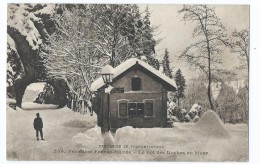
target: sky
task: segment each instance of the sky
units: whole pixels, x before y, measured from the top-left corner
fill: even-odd
[[[195,41],[193,37],[192,39],[192,35],[194,24],[190,22],[186,22],[182,21],[182,14],[177,13],[182,7],[182,5],[169,4],[159,5],[149,4],[148,6],[151,13],[151,17],[150,18],[152,26],[159,26],[157,34],[155,38],[164,38],[156,47],[156,52],[158,56],[162,59],[166,47],[168,49],[170,56],[171,65],[174,69],[173,68],[174,73],[180,68],[187,79],[194,77],[194,69],[189,66],[186,62],[178,60],[178,55],[190,44]],[[240,30],[249,27],[249,5],[212,5],[209,7],[214,7],[216,14],[220,19],[220,20],[226,28],[229,36],[231,36],[233,30]],[[239,63],[236,54],[230,53],[228,48],[225,48],[222,56],[223,60],[223,64],[224,68],[229,69],[236,67]],[[147,5],[139,5],[141,11],[144,11]]]

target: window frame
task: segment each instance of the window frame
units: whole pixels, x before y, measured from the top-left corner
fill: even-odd
[[[117,99],[118,106],[118,110],[117,108],[118,114],[118,118],[129,118],[128,105],[129,100],[125,99],[119,99],[118,101]],[[120,104],[122,103],[126,103],[126,116],[121,116],[120,113]]]
[[[128,113],[129,118],[136,117],[144,117],[144,102],[143,101],[139,102],[140,101],[136,102],[131,102],[133,101],[129,102],[128,103],[128,104],[133,103],[136,105],[135,114],[134,116],[130,117]],[[142,115],[138,115],[137,112],[138,111],[137,108],[138,105],[136,104],[143,104],[143,114]],[[128,110],[129,112],[129,107]]]
[[[151,118],[155,117],[154,107],[155,105],[155,99],[145,99],[143,100],[144,104],[144,118]],[[146,102],[152,103],[153,105],[152,111],[152,115],[151,116],[147,116],[145,113],[145,106]]]
[[[118,107],[118,118],[122,119],[131,118],[139,117],[148,118],[154,118],[155,116],[154,108],[155,104],[155,99],[145,99],[142,101],[135,101],[137,102],[130,101],[126,99],[119,99],[118,101],[117,99]],[[153,104],[152,113],[152,115],[151,116],[147,116],[145,113],[145,104],[148,102]],[[128,108],[129,103],[134,103],[136,104],[135,115],[131,117],[129,115],[129,106]],[[126,116],[121,116],[120,113],[120,103],[126,103]],[[144,105],[143,108],[143,115],[137,115],[137,104],[140,103]]]

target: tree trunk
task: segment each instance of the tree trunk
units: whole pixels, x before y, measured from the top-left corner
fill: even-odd
[[[115,60],[114,62],[115,54],[115,49],[114,48],[115,46],[112,47],[112,52],[111,61],[110,62],[112,67],[114,68],[115,66]]]
[[[207,91],[210,106],[211,110],[215,111],[214,110],[214,108],[211,97],[211,70],[209,69],[208,85],[208,93]],[[210,61],[209,64],[210,66]]]
[[[214,110],[214,108],[211,97],[211,56],[210,45],[208,37],[206,33],[205,34],[205,35],[207,42],[208,59],[208,93],[207,91],[210,106],[211,110],[215,111]]]
[[[20,80],[16,80],[14,84],[16,97],[16,105],[21,108],[22,100],[23,96],[27,86],[31,83],[29,82],[25,79],[26,80],[22,79],[18,79]]]
[[[178,96],[177,100],[178,108],[179,106],[179,98]]]

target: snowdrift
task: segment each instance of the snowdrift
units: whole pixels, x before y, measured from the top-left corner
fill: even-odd
[[[115,141],[110,131],[104,134],[104,145],[114,145]],[[107,149],[106,147],[105,149]]]
[[[138,143],[138,141],[142,143],[144,138],[146,137],[146,133],[143,130],[134,128],[130,126],[126,126],[126,127],[121,128],[116,131],[115,139],[115,143],[119,144],[132,143]]]
[[[15,99],[7,98],[6,98],[6,103],[8,104],[12,103],[16,103],[16,100]]]
[[[217,114],[213,111],[211,110],[209,110],[205,112],[200,119],[196,124],[195,127],[203,133],[207,134],[206,135],[215,137],[220,138],[226,138],[230,137],[229,133],[228,132],[225,128],[224,125]]]
[[[84,146],[89,147],[93,145],[98,145],[103,144],[103,138],[101,132],[101,128],[96,125],[95,127],[88,130],[84,133],[80,133],[76,135],[72,138],[72,141],[77,142],[75,143],[81,146]]]
[[[89,120],[83,120],[73,119],[75,120],[71,120],[67,122],[65,122],[64,121],[63,126],[67,127],[82,128],[88,128],[92,126],[92,128],[95,124],[95,122],[89,122]]]

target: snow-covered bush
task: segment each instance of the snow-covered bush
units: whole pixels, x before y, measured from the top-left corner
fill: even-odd
[[[180,122],[181,122],[185,121],[185,117],[186,113],[184,112],[185,111],[180,108],[176,106],[172,111],[172,115],[176,117],[179,121]]]
[[[192,122],[196,123],[197,122],[199,121],[200,117],[197,115],[195,115],[192,120]]]
[[[196,104],[194,104],[188,113],[189,117],[194,121],[192,122],[197,122],[201,115],[202,109],[202,107],[200,105]]]
[[[202,107],[197,104],[194,104],[191,109],[190,109],[188,113],[186,109],[182,109],[178,107],[174,107],[174,109],[173,109],[168,113],[172,115],[171,117],[172,121],[177,122],[197,122],[199,119],[201,115]]]
[[[192,83],[188,83],[185,92],[185,98],[181,101],[181,105],[180,106],[185,109],[191,109],[194,104],[197,104],[201,106],[202,107],[201,114],[207,110],[208,109],[210,109],[210,107],[207,94],[207,89],[204,84],[200,79],[194,79]]]

